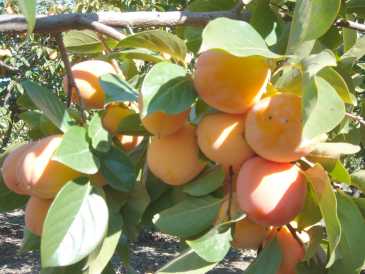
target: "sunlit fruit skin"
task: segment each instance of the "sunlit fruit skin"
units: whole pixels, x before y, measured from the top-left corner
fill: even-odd
[[[80,176],[80,173],[56,161],[52,160],[52,156],[62,141],[62,135],[52,135],[38,141],[27,150],[22,161],[19,162],[17,166],[18,173],[17,174],[17,179],[31,195],[46,199],[54,198],[57,193],[67,182]]]
[[[136,147],[142,142],[143,138],[143,136],[135,136],[118,134],[115,137],[126,152],[133,150]]]
[[[147,161],[150,171],[157,177],[166,183],[170,185],[178,186],[187,183],[199,174],[204,168],[206,164],[199,159],[199,150],[196,138],[194,126],[187,124],[177,132],[171,135],[160,137],[154,136],[152,138],[147,151]]]
[[[302,130],[301,97],[293,94],[288,94],[282,93],[264,99],[253,106],[247,114],[246,121],[246,129],[245,134],[247,142],[256,153],[267,160],[286,163],[287,162],[295,161],[308,154],[312,149],[311,143],[302,139]]]
[[[245,113],[251,106],[259,100],[265,91],[271,75],[271,71],[269,65],[265,59],[259,56],[241,57],[237,57],[220,50],[210,50],[203,53],[198,57],[194,77],[194,84],[200,97],[209,105],[223,112],[235,114]]]
[[[88,60],[76,64],[72,66],[72,73],[75,80],[76,85],[79,89],[81,98],[85,108],[89,109],[96,108],[104,108],[104,103],[105,95],[103,90],[99,82],[100,77],[105,74],[117,74],[113,66],[109,63],[104,61],[98,60]],[[72,101],[76,103],[79,102],[76,90],[73,87],[72,92]],[[65,76],[63,82],[66,93],[68,89],[68,83],[67,76]]]
[[[247,214],[250,219],[259,224],[266,226],[280,226],[288,223],[293,220],[303,207],[307,191],[307,186],[304,176],[296,165],[288,163],[277,163],[265,160],[259,157],[254,157],[243,164],[239,173],[237,181],[237,195],[240,208]]]
[[[52,200],[48,199],[42,199],[32,196],[28,201],[25,210],[25,224],[26,228],[32,232],[34,234],[40,236],[42,235],[43,225],[49,209],[52,203]]]
[[[300,261],[304,259],[305,251],[303,245],[298,242],[290,232],[287,227],[282,227],[279,229],[274,229],[276,230],[274,234],[277,238],[279,246],[282,252],[282,260],[277,273],[275,274],[296,274],[296,266]]]
[[[18,181],[17,176],[17,171],[18,173],[17,166],[18,162],[21,161],[22,157],[29,148],[31,147],[32,143],[28,143],[30,144],[24,144],[20,146],[10,153],[5,159],[1,168],[1,173],[3,177],[5,185],[12,191],[20,195],[27,195],[29,194],[22,184]]]
[[[205,116],[199,123],[197,129],[197,134],[199,147],[206,157],[215,162],[222,165],[226,171],[229,171],[229,167],[232,167],[234,172],[238,171],[243,162],[254,156],[254,152],[246,143],[244,135],[245,117],[241,115],[236,115],[221,113],[216,113]]]
[[[105,113],[103,114],[102,121],[103,127],[107,130],[112,134],[117,134],[119,125],[123,119],[132,114],[134,113],[125,106],[121,104],[110,104],[106,109]]]

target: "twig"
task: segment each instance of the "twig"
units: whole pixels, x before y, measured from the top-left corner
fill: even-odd
[[[234,174],[232,166],[230,166],[229,169],[228,179],[227,183],[228,189],[228,193],[229,197],[228,198],[228,202],[227,213],[228,221],[231,221],[232,217],[231,211],[232,207],[233,189],[233,176]]]
[[[345,115],[353,120],[358,122],[363,126],[365,126],[365,121],[363,117],[352,114],[347,112]]]
[[[302,241],[297,234],[296,231],[291,224],[286,224],[286,226],[296,241],[302,246],[304,245]]]
[[[85,26],[85,28],[88,28],[94,30],[99,33],[104,34],[115,39],[119,41],[126,37],[125,36],[114,28],[99,22],[95,21],[88,20],[84,19],[81,19],[81,21]]]
[[[339,19],[335,24],[335,26],[340,27],[342,27],[351,29],[362,32],[365,32],[365,24],[361,24],[356,22],[345,19]]]
[[[18,68],[11,66],[0,60],[0,67],[1,67],[11,72],[18,72],[19,70]]]
[[[112,51],[107,44],[105,40],[101,34],[99,32],[97,35],[101,42],[104,50],[106,54],[110,54]],[[124,78],[123,72],[122,71],[119,66],[118,62],[113,58],[112,57],[111,62],[112,64],[117,73]]]
[[[79,105],[81,117],[82,121],[85,122],[84,110],[83,101],[82,102],[80,91],[76,84],[75,80],[73,76],[71,66],[65,46],[63,40],[62,33],[57,33],[55,36],[61,55],[61,57],[64,63],[67,77],[67,103],[68,107],[70,106],[71,102],[72,92],[72,88],[75,88]]]

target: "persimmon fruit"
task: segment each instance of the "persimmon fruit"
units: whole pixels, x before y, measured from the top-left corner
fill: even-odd
[[[255,157],[245,162],[240,170],[237,181],[237,198],[241,209],[247,214],[250,219],[259,224],[266,226],[280,226],[288,223],[293,220],[303,207],[307,191],[307,186],[304,176],[296,165],[289,163],[279,163],[268,161],[259,157]]]
[[[11,152],[5,159],[2,166],[1,171],[4,181],[5,185],[12,191],[20,195],[27,195],[29,194],[27,190],[25,188],[19,181],[17,177],[17,165],[26,151],[32,146],[32,143],[28,143],[30,144],[25,144],[21,145]]]
[[[205,165],[199,158],[199,150],[195,133],[195,129],[191,124],[186,124],[185,126],[175,133],[167,136],[161,137],[154,136],[152,138],[147,151],[147,161],[150,171],[157,177],[168,184],[177,186],[187,183],[199,174],[204,169]]]
[[[239,57],[235,56],[220,50],[209,50],[201,54],[198,58],[195,67],[194,84],[199,95],[207,104],[223,112],[235,114],[245,113],[249,108],[261,98],[265,91],[271,75],[271,71],[268,63],[265,58],[257,56]]]
[[[199,147],[206,157],[215,162],[223,166],[227,172],[231,165],[234,171],[238,171],[243,162],[252,157],[254,154],[253,150],[249,147],[245,140],[244,134],[245,118],[241,115],[235,115],[223,113],[216,113],[205,116],[199,123],[197,129],[197,134]]]
[[[62,135],[53,135],[44,138],[36,142],[26,151],[22,160],[17,164],[17,179],[30,194],[44,199],[52,199],[57,193],[67,182],[80,176],[80,173],[52,159],[54,153],[59,146],[62,140]]]
[[[112,104],[108,105],[104,114],[103,113],[102,121],[103,127],[107,130],[112,134],[117,134],[119,125],[123,119],[132,114],[133,114],[133,112],[125,106],[121,104]]]
[[[245,136],[247,142],[254,151],[260,156],[268,160],[279,162],[288,162],[295,161],[310,153],[312,147],[311,142],[303,140],[302,135],[301,97],[291,94],[282,93],[264,99],[253,106],[247,114]]]
[[[26,228],[36,235],[41,236],[42,234],[43,229],[43,225],[49,209],[52,203],[52,200],[48,199],[43,199],[32,196],[28,201],[25,210],[25,224]]]
[[[103,75],[108,74],[117,74],[117,73],[113,66],[109,63],[104,61],[98,60],[88,60],[76,64],[72,66],[72,73],[75,80],[75,83],[78,88],[80,92],[80,96],[85,108],[89,109],[98,108],[103,108],[104,106],[105,94],[99,82],[99,78]],[[77,92],[74,87],[72,90],[72,102],[79,103]],[[68,80],[66,75],[63,80],[64,89],[67,91],[68,85]]]

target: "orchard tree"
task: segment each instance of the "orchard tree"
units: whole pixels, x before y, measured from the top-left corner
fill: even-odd
[[[0,15],[1,44],[0,65],[6,88],[2,89],[0,101],[11,122],[4,134],[3,147],[8,149],[1,155],[0,211],[4,212],[25,207],[25,224],[22,251],[40,250],[42,273],[115,273],[110,258],[117,255],[130,273],[135,273],[129,262],[129,246],[146,226],[180,238],[184,244],[181,254],[155,273],[206,273],[222,261],[231,247],[257,250],[257,257],[244,273],[255,274],[360,273],[365,265],[365,172],[354,161],[362,161],[365,132],[363,85],[365,45],[364,36],[365,2],[360,0],[261,0],[127,1],[77,1],[74,10],[71,4],[41,5],[34,0],[20,0],[15,4],[10,0],[3,9],[7,14]],[[27,142],[8,144],[14,138],[13,131],[26,133]],[[16,117],[24,127],[20,129],[12,126]]]

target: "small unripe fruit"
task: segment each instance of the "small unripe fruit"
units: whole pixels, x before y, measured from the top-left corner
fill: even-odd
[[[228,171],[231,165],[234,171],[238,171],[243,162],[252,157],[254,154],[253,150],[247,144],[244,137],[244,116],[221,113],[217,113],[215,114],[211,114],[206,116],[199,122],[197,130],[198,142],[200,148],[207,158],[223,166],[226,171]]]
[[[20,182],[18,181],[17,176],[17,171],[18,173],[17,166],[18,162],[21,161],[22,158],[25,152],[29,149],[32,144],[33,143],[28,143],[30,144],[24,144],[20,146],[10,153],[5,159],[2,166],[1,171],[4,181],[5,185],[12,191],[20,195],[28,195],[28,192]]]
[[[149,168],[154,175],[163,181],[168,184],[177,186],[187,183],[199,174],[204,169],[205,165],[199,158],[199,150],[193,126],[186,124],[184,127],[174,134],[162,137],[153,136],[147,152],[147,161]]]
[[[247,142],[256,153],[267,160],[286,163],[287,162],[295,161],[308,154],[312,148],[311,143],[307,142],[302,139],[302,128],[301,99],[299,96],[291,94],[279,94],[265,98],[253,106],[247,114],[246,123],[246,129],[245,134]]]
[[[237,181],[237,196],[240,207],[247,214],[250,219],[259,224],[266,226],[280,226],[288,223],[293,220],[303,207],[307,191],[306,181],[304,177],[297,166],[289,163],[277,163],[265,160],[259,157],[255,157],[245,162],[240,171]]]
[[[251,106],[259,100],[265,91],[271,75],[270,67],[265,59],[259,56],[241,57],[237,57],[223,51],[217,50],[209,50],[201,54],[197,60],[194,78],[194,84],[200,97],[209,105],[223,112],[235,114],[245,113]]]
[[[42,199],[33,196],[28,200],[25,211],[25,225],[29,231],[30,230],[33,234],[40,236],[42,235],[43,225],[49,209],[52,203],[52,200]]]
[[[62,135],[53,135],[42,139],[33,144],[26,152],[23,159],[18,163],[17,168],[18,172],[17,177],[18,180],[30,194],[45,199],[52,199],[57,193],[67,182],[80,176],[80,173],[52,159],[54,153],[59,146],[62,140]]]
[[[72,66],[72,73],[75,80],[76,85],[80,92],[81,99],[83,103],[85,108],[89,109],[96,108],[104,108],[104,103],[105,95],[103,90],[99,82],[99,78],[103,75],[108,74],[117,74],[114,68],[111,64],[104,61],[98,60],[88,60],[76,64]],[[79,102],[76,90],[73,87],[72,92],[72,101],[76,103],[80,103]],[[65,76],[63,82],[65,91],[69,90],[68,89],[68,83],[67,76]]]

